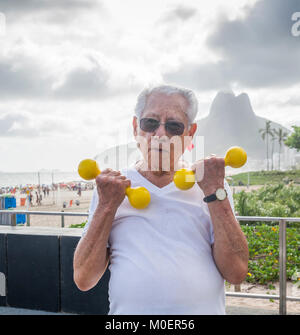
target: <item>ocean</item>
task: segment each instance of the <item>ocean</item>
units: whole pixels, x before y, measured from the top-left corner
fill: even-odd
[[[40,184],[51,185],[53,181],[53,183],[65,183],[73,181],[76,182],[84,182],[84,180],[79,176],[77,172],[62,172],[58,171],[58,172],[42,172],[37,173],[37,172],[13,173],[0,172],[0,187],[10,187],[32,185],[36,185]]]

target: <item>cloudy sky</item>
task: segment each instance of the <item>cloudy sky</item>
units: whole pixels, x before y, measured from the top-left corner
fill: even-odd
[[[199,119],[207,115],[212,101],[219,90],[231,89],[237,94],[244,92],[248,93],[255,113],[279,123],[289,128],[294,124],[300,125],[300,38],[292,34],[292,28],[298,21],[292,21],[292,14],[300,11],[300,0],[221,0],[199,1],[155,0],[151,1],[127,0],[1,0],[0,5],[0,171],[14,172],[59,169],[66,171],[75,170],[80,160],[87,157],[94,157],[105,149],[127,139],[132,140],[130,126],[137,95],[145,86],[166,83],[187,87],[194,90],[199,100]]]

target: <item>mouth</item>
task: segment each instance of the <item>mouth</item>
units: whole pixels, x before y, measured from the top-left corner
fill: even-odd
[[[150,148],[149,151],[155,151],[161,153],[169,153],[169,151],[167,150],[165,150],[161,148]]]

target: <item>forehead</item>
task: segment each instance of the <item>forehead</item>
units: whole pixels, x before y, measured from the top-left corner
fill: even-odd
[[[163,93],[158,93],[154,92],[147,99],[146,105],[142,116],[152,116],[163,117],[167,118],[174,117],[179,118],[184,121],[188,118],[185,113],[188,107],[188,103],[185,97],[180,94],[175,94],[167,95]]]

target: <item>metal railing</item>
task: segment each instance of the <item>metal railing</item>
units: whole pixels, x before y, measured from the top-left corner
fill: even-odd
[[[52,212],[44,211],[35,211],[15,210],[0,210],[0,215],[1,213],[5,214],[9,214],[12,216],[11,225],[12,226],[16,226],[16,215],[19,214],[25,214],[26,216],[26,226],[30,226],[30,216],[32,215],[53,216],[61,216],[61,227],[64,228],[65,226],[65,222],[64,217],[67,216],[76,216],[80,217],[87,216],[90,214],[87,212],[66,212],[62,211],[60,212],[56,212],[50,211]]]
[[[232,292],[226,292],[226,296],[247,298],[264,299],[270,299],[279,300],[279,315],[286,315],[286,304],[287,300],[292,301],[300,301],[300,297],[287,296],[286,261],[286,222],[293,222],[300,223],[300,218],[292,217],[267,217],[245,216],[236,216],[237,221],[255,221],[266,222],[275,221],[279,222],[279,267],[280,271],[279,276],[279,295],[259,294],[242,293]],[[12,226],[16,226],[16,214],[26,214],[27,220],[26,226],[30,226],[30,215],[38,215],[61,216],[61,225],[62,229],[65,226],[64,221],[64,216],[88,216],[90,213],[76,212],[55,212],[10,210],[0,210],[0,214],[3,213],[7,213],[13,216],[12,222]]]
[[[286,315],[286,301],[300,301],[300,297],[293,297],[287,296],[286,264],[286,222],[293,222],[300,223],[300,218],[296,217],[267,217],[245,216],[236,216],[237,221],[257,221],[266,222],[275,221],[279,222],[279,284],[279,295],[261,295],[245,293],[226,293],[227,296],[244,297],[250,298],[271,299],[279,300],[279,315]]]

